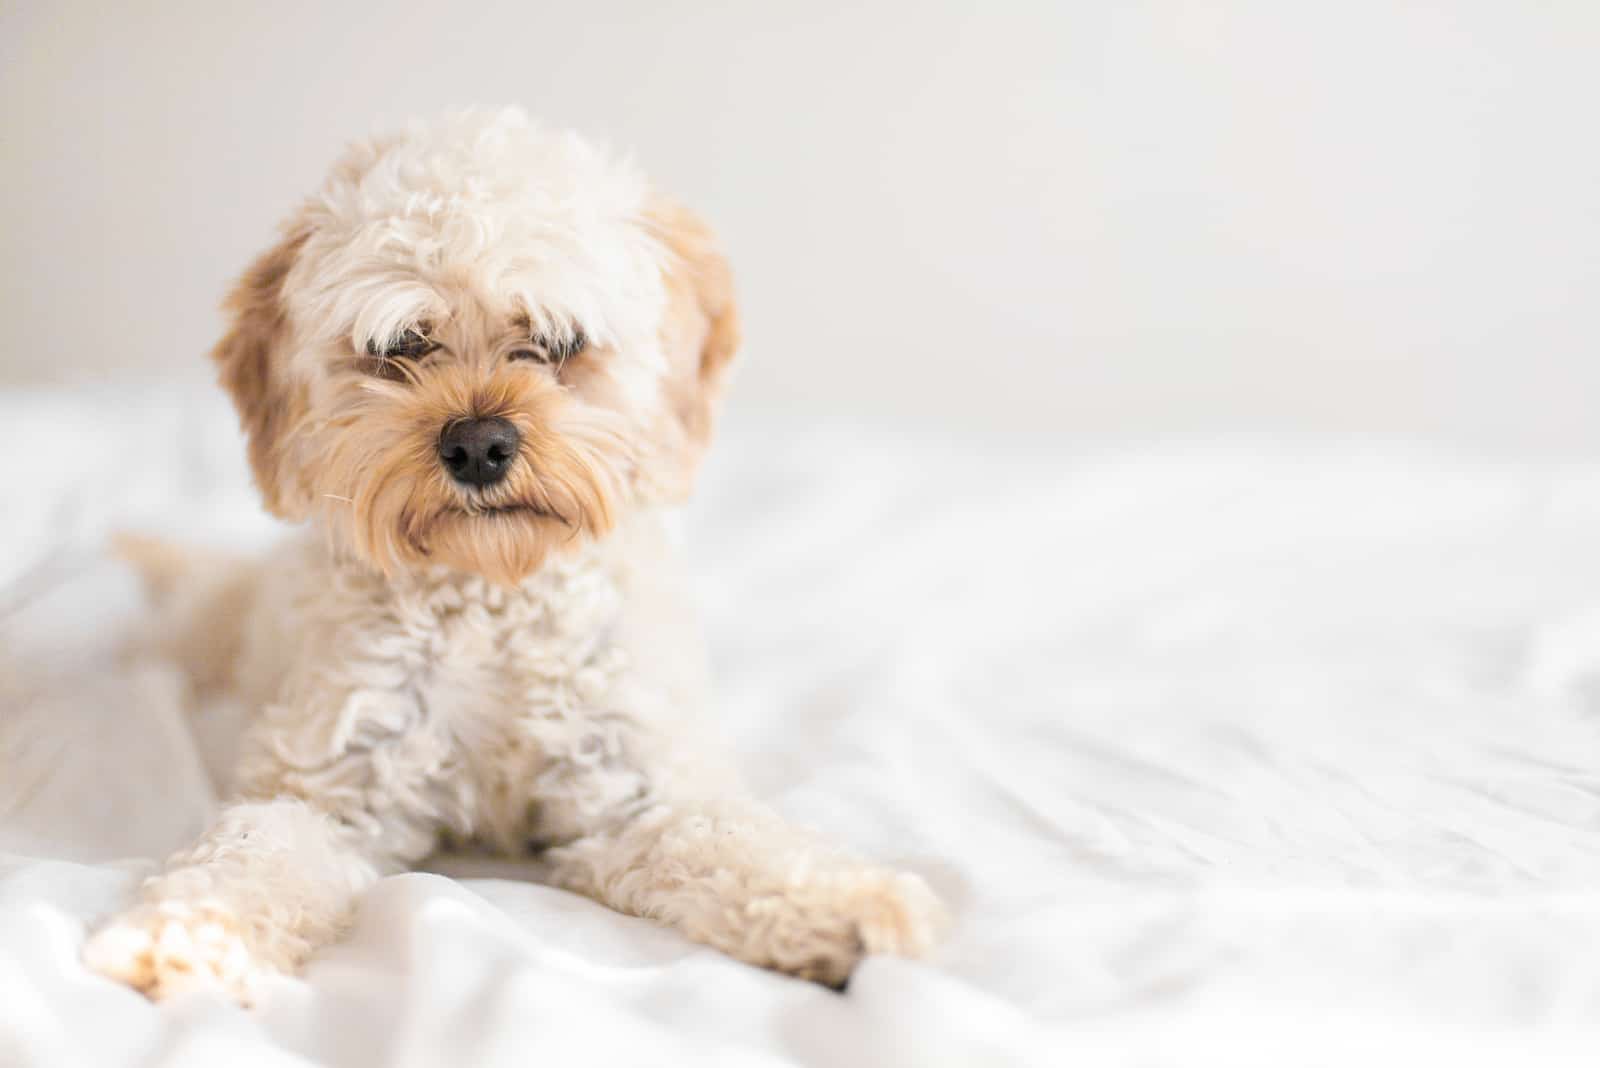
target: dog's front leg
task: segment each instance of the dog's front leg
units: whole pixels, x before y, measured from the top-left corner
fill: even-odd
[[[191,848],[173,857],[163,872],[144,883],[140,904],[106,922],[85,947],[85,961],[92,969],[125,982],[157,999],[195,986],[217,988],[248,1004],[254,980],[264,972],[293,970],[316,947],[335,938],[350,918],[356,895],[378,877],[382,859],[365,836],[302,799],[281,799],[235,803],[225,808],[212,828]]]
[[[755,801],[743,798],[705,802],[662,801],[598,833],[547,851],[542,856],[546,879],[627,913],[654,919],[742,961],[839,988],[864,955],[919,956],[930,948],[946,922],[943,908],[921,878],[865,863],[791,825]]]

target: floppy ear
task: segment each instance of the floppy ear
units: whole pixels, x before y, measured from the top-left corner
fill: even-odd
[[[283,519],[302,519],[307,512],[307,494],[289,478],[283,462],[290,430],[306,411],[304,389],[287,383],[282,356],[288,330],[287,317],[282,298],[284,281],[307,235],[292,233],[254,261],[224,301],[224,310],[231,318],[230,328],[210,354],[220,369],[220,382],[232,397],[248,440],[248,454],[257,484],[268,510]]]
[[[666,501],[680,501],[689,495],[700,460],[709,444],[728,371],[741,339],[730,268],[709,228],[684,207],[658,196],[647,213],[647,225],[670,253],[665,273],[668,303],[661,331],[662,346],[669,365],[663,388],[669,426],[663,428],[663,456],[650,478],[657,496]]]

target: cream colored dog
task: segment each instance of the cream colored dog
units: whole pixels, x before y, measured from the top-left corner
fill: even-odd
[[[364,887],[432,852],[443,838],[533,858],[541,879],[668,925],[746,962],[839,985],[865,953],[918,954],[935,938],[942,910],[920,878],[865,864],[788,825],[744,792],[707,723],[700,652],[663,525],[664,511],[687,495],[739,336],[728,270],[707,229],[633,171],[570,135],[546,132],[516,113],[457,115],[353,148],[242,280],[229,300],[233,326],[213,353],[243,421],[256,480],[270,510],[309,529],[270,559],[248,563],[181,558],[148,543],[131,549],[163,593],[162,643],[188,664],[201,693],[230,691],[247,713],[226,805],[210,831],[143,886],[140,903],[100,927],[85,949],[87,963],[154,996],[211,985],[246,1001],[259,975],[292,970],[348,924]]]

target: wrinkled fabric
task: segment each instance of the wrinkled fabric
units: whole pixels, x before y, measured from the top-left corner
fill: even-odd
[[[949,940],[931,961],[868,960],[843,996],[735,964],[647,923],[523,880],[516,864],[451,860],[381,882],[364,900],[355,929],[247,1012],[199,994],[156,1007],[76,964],[85,925],[122,901],[158,858],[203,824],[212,801],[171,669],[112,655],[142,611],[135,582],[99,549],[108,530],[131,528],[250,548],[275,534],[254,503],[230,412],[207,391],[152,387],[138,393],[48,391],[0,396],[0,628],[5,660],[0,682],[0,1065],[885,1064],[1592,1064],[1600,1003],[1600,464],[1494,460],[1393,443],[1274,440],[1075,447],[732,419],[684,524],[729,730],[757,791],[788,816],[927,877],[957,917]],[[42,485],[27,456],[64,430],[79,443]]]

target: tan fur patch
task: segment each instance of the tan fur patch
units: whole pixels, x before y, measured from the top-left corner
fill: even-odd
[[[652,231],[667,247],[674,258],[665,278],[669,302],[661,330],[662,345],[669,359],[669,371],[663,387],[668,408],[676,425],[662,432],[662,457],[651,474],[656,495],[673,502],[688,497],[701,458],[709,445],[728,370],[741,341],[741,329],[730,268],[711,230],[687,209],[665,198],[657,197],[647,220]]]
[[[210,354],[220,369],[220,382],[233,398],[248,439],[248,456],[268,511],[289,520],[304,517],[305,497],[289,484],[281,460],[289,430],[306,411],[304,392],[284,382],[274,353],[283,344],[287,323],[282,298],[283,283],[307,234],[291,234],[252,263],[225,301],[224,308],[232,317],[231,327]]]

